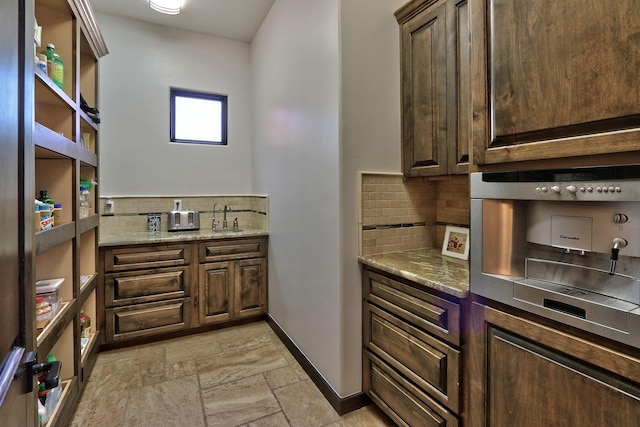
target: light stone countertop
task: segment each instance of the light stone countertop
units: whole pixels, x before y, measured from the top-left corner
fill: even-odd
[[[425,249],[402,251],[376,255],[360,256],[359,261],[364,264],[409,280],[458,298],[467,298],[469,293],[469,261],[443,256],[440,249],[433,249]]]
[[[269,236],[268,231],[262,230],[243,229],[243,231],[220,230],[215,232],[210,229],[202,228],[200,230],[190,231],[178,231],[170,232],[166,231],[156,232],[146,232],[148,231],[101,234],[99,240],[99,246],[102,247],[124,245],[168,243],[187,241],[209,240],[220,239],[252,237]]]

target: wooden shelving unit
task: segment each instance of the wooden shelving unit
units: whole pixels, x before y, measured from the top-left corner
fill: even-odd
[[[96,329],[96,289],[98,281],[98,233],[99,223],[97,186],[92,187],[90,198],[92,212],[88,218],[80,218],[80,181],[85,180],[91,182],[98,180],[99,126],[81,109],[81,96],[91,106],[98,106],[98,59],[108,53],[88,0],[33,0],[32,7],[28,7],[25,27],[26,51],[32,48],[33,20],[29,17],[32,13],[42,29],[41,47],[36,52],[42,51],[48,43],[53,43],[64,64],[64,85],[61,89],[41,70],[27,59],[25,72],[27,85],[31,81],[33,85],[33,100],[26,100],[27,107],[33,105],[33,129],[30,140],[24,167],[26,176],[33,176],[33,188],[25,188],[25,200],[33,192],[31,199],[38,198],[40,190],[47,190],[50,197],[62,205],[62,215],[53,228],[45,231],[36,230],[35,221],[25,221],[25,235],[33,235],[33,259],[31,276],[33,291],[30,295],[35,295],[35,282],[42,279],[64,278],[59,293],[63,302],[51,322],[41,331],[35,331],[38,362],[45,361],[51,352],[62,363],[61,376],[63,392],[47,426],[67,426],[95,361],[100,333]],[[92,328],[88,343],[83,350],[79,316],[83,310],[92,319]]]

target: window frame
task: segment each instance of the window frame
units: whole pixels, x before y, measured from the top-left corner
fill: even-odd
[[[227,134],[228,122],[227,124],[228,110],[228,96],[221,94],[205,92],[179,88],[170,87],[170,141],[177,143],[185,143],[211,145],[222,145],[226,146],[228,142]],[[195,99],[201,99],[221,102],[221,141],[191,140],[176,138],[176,130],[175,121],[176,111],[175,101],[176,97],[183,97]]]

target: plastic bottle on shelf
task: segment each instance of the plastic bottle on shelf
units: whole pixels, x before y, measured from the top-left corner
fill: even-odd
[[[46,49],[41,52],[43,54],[47,57],[47,68],[49,77],[53,80],[54,83],[62,89],[64,89],[64,64],[60,56],[55,50],[55,45],[49,42]]]
[[[59,382],[58,385],[51,389],[45,406],[47,407],[49,414],[53,413],[55,408],[58,403],[60,396],[62,392],[62,387]],[[52,353],[50,353],[47,358],[47,362],[51,363],[57,361],[56,356]]]
[[[80,186],[80,208],[79,215],[80,219],[83,219],[89,217],[91,210],[91,205],[88,199],[88,197],[90,194],[86,186]]]
[[[80,315],[80,319],[81,337],[84,338],[89,338],[90,336],[91,321],[89,316],[84,313],[84,310],[81,310]]]
[[[58,203],[55,203],[54,206],[53,217],[54,221],[54,225],[61,225],[62,223],[62,218],[61,220],[62,214],[62,204]]]
[[[40,190],[40,197],[38,197],[38,200],[43,203],[49,205],[51,209],[52,212],[54,208],[54,201],[48,194],[48,190]]]

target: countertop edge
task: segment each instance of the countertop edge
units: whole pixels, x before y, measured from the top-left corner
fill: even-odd
[[[463,289],[459,287],[452,286],[443,281],[415,273],[405,269],[398,268],[393,265],[377,260],[370,256],[359,256],[358,259],[360,263],[377,269],[406,279],[432,289],[437,290],[451,296],[462,299],[468,298],[470,293],[469,289]]]
[[[147,232],[141,232],[113,235],[107,238],[101,237],[98,243],[98,247],[107,247],[129,245],[136,245],[166,243],[174,243],[194,241],[233,239],[269,236],[269,232],[262,230],[252,230],[237,232],[226,231],[214,232],[207,230],[200,230],[198,231],[181,231],[173,232],[163,231],[159,233]]]

